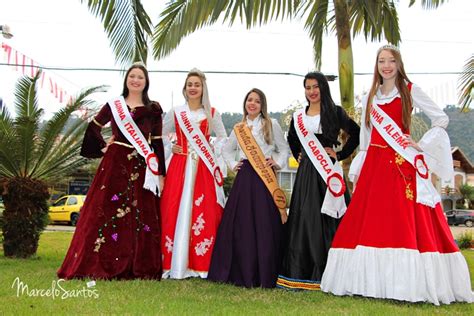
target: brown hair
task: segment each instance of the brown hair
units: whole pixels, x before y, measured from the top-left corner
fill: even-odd
[[[389,45],[387,45],[382,47],[378,50],[375,65],[372,85],[367,99],[365,122],[368,128],[370,125],[370,113],[372,102],[377,90],[383,83],[383,79],[378,70],[378,62],[380,53],[385,50],[389,51],[394,56],[397,67],[397,75],[395,81],[395,85],[400,95],[402,103],[402,121],[404,130],[408,130],[410,126],[411,121],[412,103],[412,99],[408,88],[407,83],[411,83],[406,74],[400,52],[398,49]]]
[[[267,103],[265,94],[259,89],[253,87],[246,95],[244,99],[243,106],[243,122],[246,122],[246,120],[248,113],[245,107],[246,102],[250,94],[254,92],[258,94],[260,98],[261,111],[260,112],[262,116],[262,127],[265,141],[269,145],[273,143],[272,124],[271,119],[268,114],[267,109]]]
[[[123,86],[123,90],[122,95],[125,99],[129,94],[129,90],[127,86],[127,80],[128,76],[132,70],[137,68],[143,71],[146,81],[145,86],[142,92],[142,101],[145,107],[149,108],[150,110],[152,106],[151,103],[152,103],[148,95],[149,86],[150,84],[148,72],[144,64],[140,62],[136,62],[128,69],[125,75]]]

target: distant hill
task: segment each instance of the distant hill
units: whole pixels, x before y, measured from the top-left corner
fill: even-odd
[[[463,151],[472,163],[474,163],[474,110],[466,112],[460,112],[460,108],[449,105],[443,110],[448,114],[450,121],[447,131],[451,140],[451,144],[453,147],[457,146]],[[228,134],[230,134],[234,125],[242,120],[242,113],[232,113],[226,112],[221,114],[224,125]],[[282,113],[280,112],[271,112],[270,116],[280,121]],[[421,116],[428,126],[430,125],[429,119],[423,114],[415,114]],[[286,127],[281,126],[285,131]]]
[[[467,112],[460,112],[459,108],[452,106],[448,106],[443,110],[448,114],[450,121],[447,130],[449,136],[451,141],[451,146],[456,146],[460,148],[473,164],[474,162],[474,109]]]

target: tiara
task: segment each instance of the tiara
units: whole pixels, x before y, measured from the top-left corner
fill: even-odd
[[[392,44],[387,44],[382,46],[378,49],[377,54],[378,54],[383,50],[389,49],[391,50],[398,51],[396,52],[400,53],[400,51],[399,47],[396,46]]]
[[[141,66],[146,67],[145,63],[142,61],[139,61],[135,62],[131,65],[134,66]]]

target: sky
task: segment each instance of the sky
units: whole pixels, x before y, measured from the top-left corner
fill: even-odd
[[[187,71],[195,67],[205,71],[223,71],[289,73],[297,75],[243,75],[207,74],[207,81],[212,105],[222,112],[242,112],[243,97],[253,86],[262,89],[267,97],[269,112],[281,111],[293,104],[305,102],[302,76],[314,68],[312,44],[301,20],[285,20],[249,30],[237,23],[232,26],[217,24],[202,29],[185,38],[171,55],[159,61],[149,59],[147,63],[150,74],[150,97],[160,102],[165,112],[184,103],[181,92],[186,74],[152,72],[156,70],[167,70]],[[10,39],[0,39],[4,43],[43,66],[59,68],[82,68],[119,69],[100,21],[89,12],[87,6],[79,0],[0,0],[0,23],[9,25],[14,36]],[[458,75],[441,73],[460,73],[468,57],[474,52],[473,20],[474,12],[474,0],[452,0],[435,10],[422,10],[420,3],[408,9],[409,0],[401,0],[397,3],[402,37],[401,50],[408,76],[431,96],[440,107],[456,103],[457,97],[456,87]],[[121,93],[124,73],[108,71],[46,70],[47,77],[72,96],[86,87],[106,84],[110,86],[107,92],[92,96],[100,104]],[[355,75],[355,94],[360,95],[370,87],[377,49],[386,42],[367,43],[361,35],[353,40],[354,65]],[[22,75],[15,67],[0,65],[0,95],[9,108],[13,110],[15,82]],[[337,75],[337,41],[334,33],[330,33],[324,38],[321,71],[328,75]],[[50,93],[50,89],[45,84],[39,89],[40,104],[45,109],[46,117],[61,107],[59,100]],[[154,23],[158,22],[159,14],[167,1],[144,0],[143,3]],[[340,103],[338,80],[330,84],[334,101]],[[7,63],[6,53],[0,49],[0,63]]]

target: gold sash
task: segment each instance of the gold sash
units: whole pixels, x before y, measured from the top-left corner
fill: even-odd
[[[286,209],[286,197],[284,191],[280,188],[275,174],[272,168],[266,164],[266,159],[261,149],[257,143],[250,130],[247,125],[243,123],[235,124],[234,131],[237,139],[242,150],[245,154],[251,165],[264,183],[273,198],[275,204],[279,210],[283,223],[285,223],[287,218]]]

